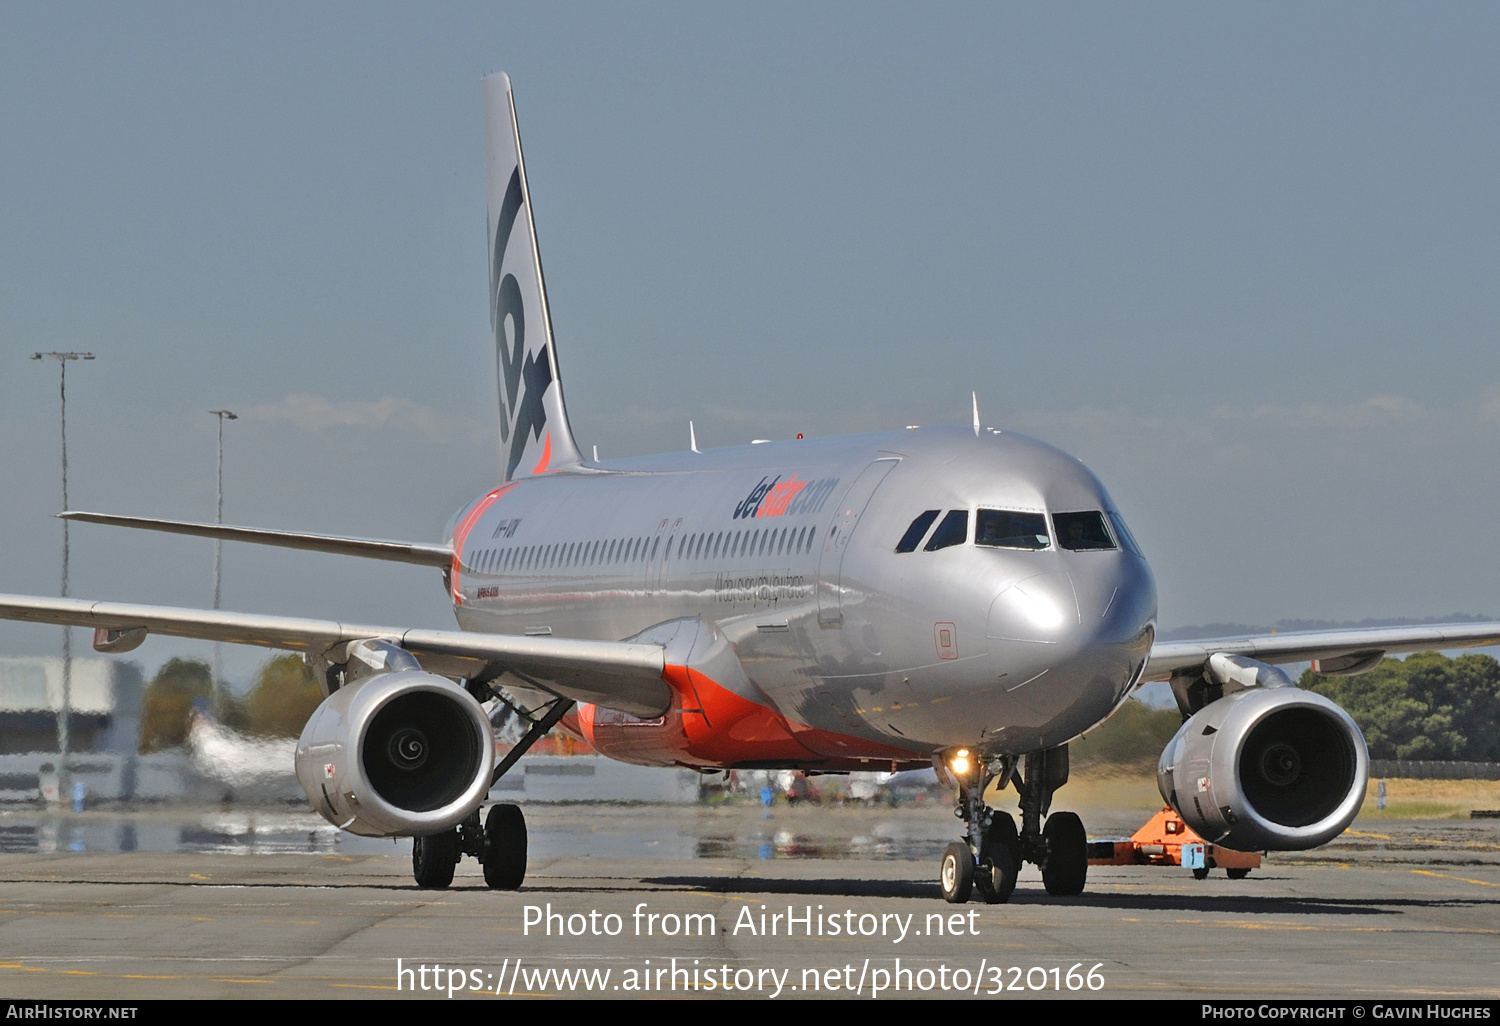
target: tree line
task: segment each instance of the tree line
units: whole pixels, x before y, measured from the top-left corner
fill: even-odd
[[[194,705],[210,710],[222,724],[244,732],[267,737],[297,737],[323,697],[314,677],[300,656],[290,653],[272,658],[261,668],[251,689],[241,697],[221,691],[216,705],[210,665],[200,660],[173,658],[162,665],[146,688],[142,701],[139,751],[144,754],[175,747],[186,743]]]
[[[1368,673],[1345,677],[1319,676],[1308,669],[1298,681],[1300,687],[1324,695],[1348,711],[1363,732],[1371,759],[1500,762],[1500,662],[1485,654],[1468,654],[1451,659],[1433,651],[1402,658],[1387,658]],[[1182,721],[1177,708],[1155,708],[1131,700],[1103,725],[1070,747],[1070,759],[1077,768],[1096,766],[1147,770],[1153,766]]]
[[[1500,763],[1500,662],[1485,654],[1466,654],[1454,659],[1429,651],[1403,659],[1387,658],[1368,673],[1346,677],[1323,677],[1306,670],[1298,685],[1327,697],[1348,711],[1363,732],[1372,759],[1483,761]],[[225,725],[256,735],[296,737],[323,698],[317,683],[300,656],[289,654],[273,658],[260,669],[253,687],[242,698],[220,693],[216,717]],[[1130,700],[1107,722],[1071,748],[1072,761],[1081,768],[1096,765],[1152,767],[1182,721],[1176,708],[1158,709]],[[146,689],[142,704],[140,749],[143,754],[185,743],[194,703],[212,704],[214,695],[210,666],[202,661],[175,658],[162,665]]]
[[[1347,710],[1363,731],[1371,758],[1386,760],[1442,760],[1500,762],[1500,662],[1485,654],[1465,654],[1453,660],[1435,652],[1424,652],[1401,659],[1387,658],[1368,673],[1347,677],[1320,677],[1309,670],[1302,675],[1299,685],[1326,696]]]

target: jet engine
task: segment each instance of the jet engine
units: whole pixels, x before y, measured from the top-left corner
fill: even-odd
[[[367,836],[426,836],[454,827],[478,807],[489,790],[494,763],[494,734],[484,709],[471,695],[446,679],[423,671],[409,654],[390,646],[381,646],[397,653],[392,669],[367,675],[332,692],[312,715],[302,733],[296,749],[296,772],[313,808],[330,822],[344,830]]]
[[[1187,720],[1166,747],[1158,764],[1158,784],[1162,796],[1193,830],[1212,843],[1236,850],[1302,850],[1322,845],[1342,832],[1353,821],[1364,799],[1368,775],[1368,752],[1359,728],[1345,711],[1323,696],[1292,687],[1250,687],[1209,703]]]

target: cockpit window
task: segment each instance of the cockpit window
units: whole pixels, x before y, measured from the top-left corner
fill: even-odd
[[[1046,548],[1050,545],[1045,514],[1035,513],[982,509],[976,514],[976,545],[1037,550]]]
[[[1109,511],[1105,513],[1114,529],[1115,536],[1120,540],[1122,546],[1128,551],[1139,557],[1145,558],[1138,543],[1124,522],[1122,517],[1117,512]]]
[[[968,510],[951,510],[946,515],[923,549],[929,552],[956,545],[963,545],[968,539]]]
[[[916,517],[898,543],[895,549],[895,553],[908,553],[915,550],[928,530],[939,514],[940,510],[928,510]]]
[[[1103,514],[1097,511],[1054,513],[1053,519],[1061,548],[1074,551],[1112,549],[1116,547],[1105,526]]]

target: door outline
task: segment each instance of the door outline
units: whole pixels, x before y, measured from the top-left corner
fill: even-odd
[[[820,625],[835,626],[843,623],[842,604],[842,565],[849,543],[871,499],[889,473],[900,461],[900,457],[880,457],[863,469],[841,498],[825,530],[825,541],[819,557],[817,580],[818,614]]]

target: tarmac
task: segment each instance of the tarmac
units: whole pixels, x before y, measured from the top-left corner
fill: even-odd
[[[1273,854],[1245,880],[1229,881],[1220,870],[1201,882],[1182,869],[1091,867],[1086,892],[1072,899],[1047,896],[1036,868],[1027,866],[1008,905],[942,903],[936,879],[939,854],[959,826],[945,801],[903,807],[722,805],[535,805],[526,809],[531,842],[529,874],[520,892],[489,891],[475,862],[466,858],[449,890],[418,891],[410,875],[409,844],[341,836],[309,813],[289,808],[0,813],[0,996],[53,1000],[199,998],[490,1000],[525,997],[952,998],[1148,998],[1407,1001],[1500,997],[1500,820],[1361,820],[1340,839],[1314,852]],[[1150,812],[1086,812],[1090,837],[1125,836]]]

